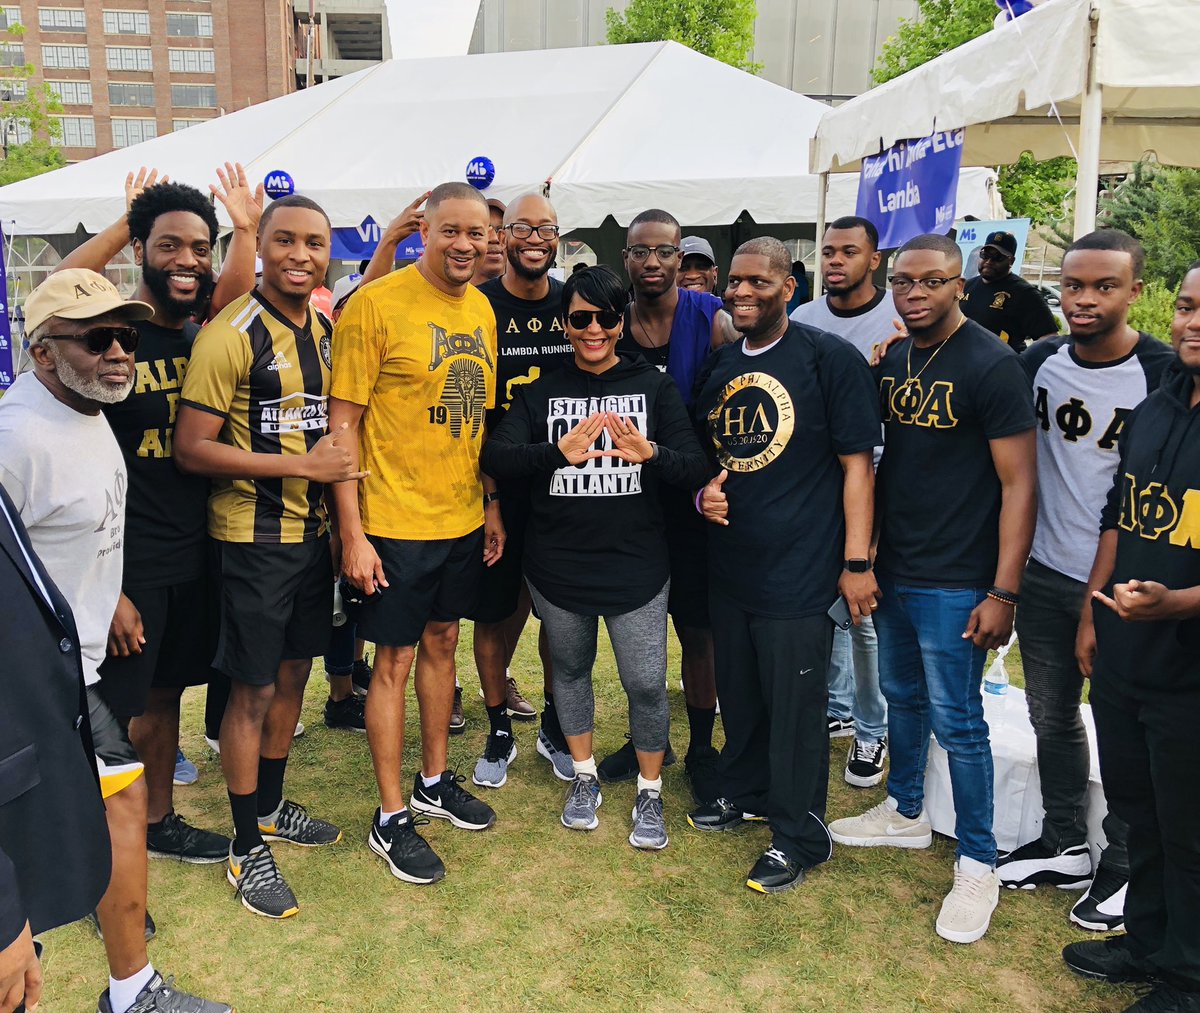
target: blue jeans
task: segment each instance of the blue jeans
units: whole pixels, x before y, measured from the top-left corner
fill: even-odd
[[[844,721],[853,718],[855,737],[861,742],[873,744],[882,740],[887,733],[887,704],[880,690],[877,639],[873,619],[864,616],[860,624],[844,631],[835,626],[828,682],[829,701],[828,715]]]
[[[972,610],[986,597],[986,589],[944,589],[903,585],[881,578],[882,601],[874,616],[879,645],[880,685],[888,704],[889,743],[891,760],[887,786],[901,813],[915,817],[923,807],[925,771],[931,730],[947,754],[956,816],[957,854],[994,867],[996,859],[993,819],[994,769],[980,686],[986,653],[962,636]]]

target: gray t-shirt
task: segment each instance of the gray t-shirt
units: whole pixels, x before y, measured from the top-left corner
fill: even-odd
[[[839,311],[830,306],[828,295],[801,305],[792,312],[790,319],[837,335],[854,345],[870,363],[875,348],[897,331],[892,322],[898,316],[888,290],[877,289],[873,299],[864,306],[852,311]]]
[[[89,686],[99,680],[98,669],[106,654],[108,633],[121,589],[127,472],[121,452],[104,415],[85,415],[58,401],[31,371],[20,375],[0,402],[0,480],[19,512],[36,553],[73,610],[79,636],[85,681]]]

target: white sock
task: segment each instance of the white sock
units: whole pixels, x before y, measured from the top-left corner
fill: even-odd
[[[588,774],[595,778],[598,776],[596,762],[592,754],[588,759],[583,761],[577,760],[573,760],[574,770],[576,776],[583,774]]]
[[[661,776],[653,780],[649,780],[645,778],[639,773],[637,780],[637,789],[638,793],[644,790],[652,791],[661,796],[662,784],[662,780]]]
[[[430,788],[440,782],[442,774],[427,776],[422,773],[421,777],[424,787]]]
[[[506,680],[511,677],[511,669],[507,667],[506,666],[505,672],[505,676]]]
[[[110,976],[109,987],[110,1003],[113,1013],[126,1013],[136,1000],[140,992],[149,982],[155,973],[152,964],[148,963],[145,967],[126,979],[120,980],[115,979]]]
[[[406,810],[406,807],[401,807],[401,809],[394,811],[390,811],[382,810],[382,806],[379,817],[379,824],[382,828],[390,819]]]
[[[992,866],[978,861],[965,856],[960,856],[957,861],[960,869],[966,874],[977,879],[983,879],[994,871]]]
[[[456,674],[455,679],[455,688],[457,689],[461,689],[461,684]]]

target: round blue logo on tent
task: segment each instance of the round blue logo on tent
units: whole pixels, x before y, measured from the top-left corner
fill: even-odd
[[[477,156],[470,161],[466,168],[466,178],[469,183],[480,190],[486,189],[495,179],[495,166],[491,159],[485,156]]]
[[[268,173],[264,180],[264,191],[271,199],[277,199],[291,195],[295,193],[295,184],[293,179],[286,171],[276,170]]]

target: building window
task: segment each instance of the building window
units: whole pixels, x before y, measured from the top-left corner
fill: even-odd
[[[149,18],[148,12],[126,11],[115,11],[105,10],[102,15],[105,34],[136,35],[150,35]]]
[[[0,31],[23,24],[20,7],[16,6],[4,6],[0,8]]]
[[[86,69],[90,68],[89,49],[85,46],[53,45],[42,45],[42,63],[44,68],[59,69]]]
[[[125,118],[112,118],[113,145],[117,148],[127,147],[157,137],[156,121],[151,118],[140,119]]]
[[[44,31],[73,32],[80,32],[86,30],[86,15],[82,9],[57,8],[38,7],[39,28]]]
[[[0,43],[0,66],[7,67],[21,67],[25,66],[25,56],[23,43]]]
[[[54,140],[55,144],[66,147],[96,147],[94,120],[92,116],[63,116],[58,118],[62,126],[62,137]]]
[[[155,92],[153,84],[144,83],[110,82],[108,88],[110,105],[117,106],[141,106],[153,108],[155,104]]]
[[[204,119],[174,119],[172,122],[172,129],[174,133],[208,121]]]
[[[179,107],[216,108],[216,90],[215,85],[174,84],[171,86],[172,106]]]
[[[167,35],[173,37],[196,37],[211,38],[213,34],[213,20],[211,15],[180,13],[168,13],[166,17],[167,21]]]
[[[144,71],[152,71],[152,50],[148,47],[114,46],[107,46],[106,51],[107,68],[111,70]]]
[[[23,99],[28,95],[28,82],[24,79],[0,79],[0,101],[11,101]]]
[[[14,119],[8,121],[7,127],[8,129],[7,144],[24,144],[29,142],[32,138],[32,132],[28,120],[22,119]]]
[[[46,83],[65,105],[91,105],[93,101],[92,86],[89,81],[47,81]]]
[[[207,49],[177,49],[173,48],[168,50],[169,62],[169,71],[179,73],[215,73],[215,55],[213,50]]]

